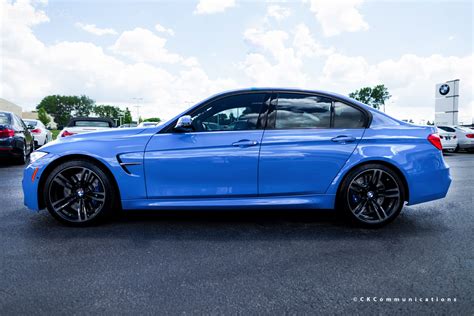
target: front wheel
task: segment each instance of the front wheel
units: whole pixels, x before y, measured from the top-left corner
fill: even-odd
[[[54,218],[63,223],[72,226],[86,226],[95,224],[104,219],[112,212],[115,207],[116,196],[114,188],[111,181],[107,175],[103,170],[93,163],[85,160],[73,160],[65,163],[58,166],[50,173],[45,182],[44,199],[47,209]]]
[[[367,227],[381,227],[393,221],[399,214],[404,205],[405,197],[405,191],[403,183],[399,175],[391,169],[383,165],[377,164],[367,164],[359,167],[351,171],[346,177],[343,182],[338,196],[340,199],[338,204],[343,210],[346,216],[355,223]]]

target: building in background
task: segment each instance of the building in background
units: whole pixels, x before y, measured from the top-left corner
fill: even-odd
[[[20,118],[22,115],[22,107],[19,106],[9,101],[2,98],[0,98],[0,111],[5,111],[12,112],[19,116]]]
[[[460,79],[451,80],[444,83],[440,83],[436,85],[435,94],[435,125],[458,125],[459,104],[459,85]]]
[[[22,116],[21,114],[22,119],[33,119],[37,120],[38,119],[38,115],[37,111],[32,111],[28,112],[22,112]]]

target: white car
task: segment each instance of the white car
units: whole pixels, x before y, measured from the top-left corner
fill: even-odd
[[[438,127],[438,133],[440,137],[442,145],[443,150],[452,151],[454,151],[457,147],[458,143],[457,136],[455,132],[450,132]]]
[[[449,132],[455,132],[457,137],[458,144],[455,150],[456,152],[460,149],[464,149],[470,151],[474,150],[474,130],[471,129],[466,127],[456,126],[438,126],[438,129]]]
[[[67,126],[59,133],[59,137],[65,137],[83,133],[98,131],[114,128],[115,126],[114,122],[110,118],[80,117],[72,118],[69,122]]]
[[[51,141],[52,141],[52,134],[41,121],[33,119],[23,119],[34,139],[34,147],[37,148],[42,146]]]
[[[160,122],[143,122],[137,125],[139,126],[136,127],[145,127],[156,126],[160,124]]]

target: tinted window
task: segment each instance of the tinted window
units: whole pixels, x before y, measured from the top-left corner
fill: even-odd
[[[110,127],[110,126],[109,122],[101,121],[89,121],[83,120],[85,121],[76,121],[74,122],[74,126],[81,127]]]
[[[31,120],[24,120],[25,124],[29,125],[30,126],[36,127],[38,122],[39,121]]]
[[[448,132],[455,132],[455,129],[454,129],[450,127],[442,126],[438,126],[438,128]]]
[[[291,129],[314,128],[330,128],[331,99],[318,96],[299,94],[282,93],[278,95],[276,107],[275,129]]]
[[[10,123],[10,115],[6,113],[1,113],[0,111],[0,124],[5,125],[9,125]]]
[[[365,117],[363,113],[359,110],[355,108],[340,102],[334,102],[334,121],[333,128],[360,128],[364,127],[365,123]]]
[[[266,94],[262,93],[244,94],[226,97],[215,101],[204,107],[198,110],[198,112],[192,114],[192,124],[195,132],[212,131],[223,131],[252,130],[257,129],[259,115],[260,115]]]

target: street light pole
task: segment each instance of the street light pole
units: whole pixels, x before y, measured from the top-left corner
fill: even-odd
[[[138,120],[139,122],[140,114],[139,110],[140,104],[139,104],[142,100],[143,102],[143,98],[139,97],[134,97],[136,98],[132,98],[135,102],[136,100],[137,105],[133,106],[136,108],[137,112],[137,123],[139,123]]]

